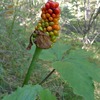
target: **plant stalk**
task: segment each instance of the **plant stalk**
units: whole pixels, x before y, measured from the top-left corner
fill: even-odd
[[[28,84],[28,82],[33,71],[35,67],[36,63],[37,60],[42,50],[41,48],[36,47],[33,57],[28,70],[26,75],[22,86],[23,86],[27,84]]]

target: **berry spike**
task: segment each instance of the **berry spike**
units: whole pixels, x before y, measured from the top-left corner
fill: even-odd
[[[46,49],[50,48],[54,42],[56,42],[57,39],[59,35],[60,25],[59,26],[60,12],[59,3],[51,0],[48,0],[41,9],[42,13],[41,14],[41,18],[36,27],[35,28],[34,34],[33,37],[34,41],[33,41],[39,48]]]

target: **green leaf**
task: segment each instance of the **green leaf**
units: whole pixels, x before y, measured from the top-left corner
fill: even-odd
[[[54,56],[52,50],[50,49],[46,50],[43,50],[40,56],[38,57],[41,59],[48,61],[52,61],[57,58],[56,57],[55,54]]]
[[[46,90],[42,90],[39,96],[40,96],[40,100],[57,100],[55,96],[51,94],[51,93],[47,88]]]
[[[73,60],[70,62],[75,63],[76,67],[78,64],[79,66],[80,64],[81,70],[85,71],[88,75],[89,76],[94,80],[98,82],[100,82],[100,68],[96,63],[90,62],[89,63],[88,59],[84,60],[80,60],[82,61],[78,60],[75,61]]]
[[[84,50],[78,48],[78,49],[71,51],[70,54],[65,57],[68,58],[76,60],[76,59],[80,60],[80,59],[84,60],[88,60],[89,56],[90,58],[92,54],[93,55],[91,52],[86,52],[88,51]]]
[[[9,95],[5,96],[2,100],[36,100],[38,97],[39,95],[40,100],[56,100],[56,97],[54,95],[53,96],[49,90],[47,90],[43,89],[40,85],[34,85],[36,86],[29,85],[25,85],[25,86],[21,88],[20,86],[16,91]]]
[[[37,96],[37,95],[42,89],[43,88],[39,85],[31,86],[33,85],[27,85],[22,88],[20,86],[16,91],[9,95],[4,97],[2,100],[36,100]]]
[[[91,78],[92,77],[89,77],[87,73],[85,72],[87,71],[82,70],[81,65],[75,65],[74,63],[68,62],[63,61],[63,62],[61,61],[57,61],[59,62],[55,62],[54,61],[53,66],[60,74],[63,80],[64,79],[66,81],[72,86],[74,93],[78,94],[82,96],[84,96],[82,97],[86,100],[94,100],[94,89],[93,82]]]
[[[54,69],[55,67],[60,74],[62,78],[68,82],[69,82],[69,83],[72,87],[74,90],[74,92],[84,97],[85,99],[86,100],[93,100],[94,96],[94,92],[93,89],[94,91],[92,80],[94,80],[100,82],[100,66],[94,62],[93,61],[95,60],[91,61],[91,56],[94,55],[90,52],[85,51],[87,50],[78,49],[74,50],[71,50],[70,53],[66,53],[64,57],[63,61],[62,63],[60,59],[58,62],[55,62],[53,63]]]
[[[95,60],[91,61],[93,60],[90,60],[91,55],[94,55],[90,52],[87,52],[87,51],[80,49],[76,49],[78,50],[71,51],[69,55],[68,54],[64,60],[73,64],[76,66],[78,66],[82,69],[80,70],[84,70],[88,75],[89,76],[94,80],[100,82],[100,65],[96,64],[97,63],[93,61]]]
[[[52,61],[57,60],[62,60],[62,58],[64,55],[64,53],[67,53],[65,52],[71,48],[71,45],[69,45],[61,41],[60,41],[56,43],[55,43],[52,48],[51,48],[47,50],[43,50],[39,58],[44,60],[48,60]]]
[[[56,43],[52,49],[54,55],[56,56],[57,60],[62,60],[62,58],[68,49],[69,50],[71,47],[71,45],[69,45],[61,41],[60,41]]]

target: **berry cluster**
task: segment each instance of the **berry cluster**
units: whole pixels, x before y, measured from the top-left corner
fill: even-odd
[[[38,30],[44,33],[49,36],[52,43],[55,42],[56,42],[56,40],[59,35],[60,25],[59,24],[60,12],[59,3],[57,2],[51,1],[53,0],[47,0],[49,1],[45,4],[46,5],[41,8],[42,12],[41,14],[41,18],[36,27],[35,30]]]

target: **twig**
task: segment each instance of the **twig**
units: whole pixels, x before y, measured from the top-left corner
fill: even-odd
[[[95,9],[91,15],[90,19],[89,20],[89,24],[88,25],[90,26],[91,21],[93,18],[93,16],[95,12]]]
[[[59,77],[57,77],[49,81],[45,82],[45,84],[48,84],[55,80],[59,79]]]
[[[91,42],[92,45],[93,43],[100,33],[96,33],[98,34],[96,35],[95,36]]]
[[[92,27],[93,24],[98,15],[99,15],[100,11],[100,7],[99,7],[95,16],[91,18],[90,19],[88,27],[89,28],[85,31],[88,32],[89,32],[91,27]],[[94,14],[90,15],[93,16],[93,15]]]
[[[92,13],[91,17],[89,21],[89,23],[87,27],[89,28],[86,29],[85,27],[84,32],[83,41],[87,36],[86,37],[87,34],[90,30],[95,20],[98,16],[100,13],[100,7],[99,7],[95,16],[92,15],[94,15],[94,11],[93,14]]]
[[[52,75],[55,70],[54,68],[43,80],[39,83],[41,85]]]

